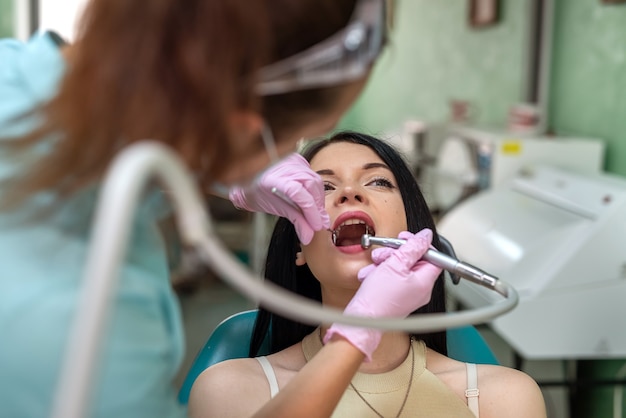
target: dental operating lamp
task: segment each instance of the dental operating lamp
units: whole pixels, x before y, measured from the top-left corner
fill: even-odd
[[[505,298],[486,306],[459,312],[422,314],[405,318],[368,318],[343,315],[341,310],[322,306],[319,302],[305,298],[258,278],[224,246],[214,232],[201,195],[191,174],[174,152],[162,144],[152,141],[144,141],[128,147],[116,157],[105,177],[94,217],[92,234],[83,275],[83,282],[73,326],[70,331],[70,340],[62,368],[52,413],[52,418],[85,418],[102,343],[105,338],[112,301],[119,282],[119,270],[127,247],[133,216],[143,191],[150,181],[159,180],[167,190],[172,201],[183,243],[196,251],[201,261],[205,263],[227,282],[254,302],[281,315],[312,325],[337,322],[362,327],[415,332],[429,332],[486,322],[513,309],[518,302],[517,292],[509,285],[499,280],[492,287]]]

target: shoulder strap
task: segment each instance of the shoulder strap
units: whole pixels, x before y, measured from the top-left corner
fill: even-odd
[[[465,394],[470,411],[478,418],[479,416],[479,391],[477,383],[477,371],[476,364],[470,363],[466,363],[467,381],[467,388]]]
[[[271,365],[265,356],[257,357],[255,358],[260,364],[268,381],[270,388],[270,395],[272,399],[279,391],[279,388],[276,376],[274,371]]]

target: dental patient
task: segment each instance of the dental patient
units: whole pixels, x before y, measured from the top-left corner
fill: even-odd
[[[317,231],[309,245],[302,245],[292,224],[283,217],[277,221],[268,250],[265,276],[284,288],[351,314],[374,317],[394,316],[394,306],[406,303],[402,298],[419,300],[417,313],[445,312],[444,278],[439,269],[423,260],[414,265],[405,265],[410,251],[422,251],[440,245],[434,222],[419,188],[400,154],[385,142],[367,135],[351,132],[342,132],[331,137],[310,143],[302,153],[313,169],[323,178],[325,193],[325,207],[330,217],[332,231]],[[542,394],[534,380],[522,372],[500,366],[467,364],[447,357],[446,333],[414,334],[397,331],[371,331],[376,343],[364,342],[362,349],[365,359],[340,398],[332,417],[456,417],[511,418],[546,417]],[[334,334],[349,335],[355,328],[337,324],[314,327],[282,317],[260,308],[250,349],[251,358],[224,361],[205,370],[195,382],[190,399],[191,417],[245,417],[253,414],[289,384],[316,355]],[[433,287],[425,285],[422,294],[416,292],[390,297],[386,291],[385,280],[402,280],[417,269],[439,275]],[[361,236],[367,234],[406,239],[407,243],[398,249],[382,248],[365,250],[361,246]],[[371,307],[358,297],[363,291],[376,296],[380,306]],[[270,355],[255,358],[265,337],[269,338]],[[316,401],[321,405],[335,401],[319,397]]]

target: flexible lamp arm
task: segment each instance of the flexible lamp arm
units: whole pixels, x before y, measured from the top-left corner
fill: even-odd
[[[85,418],[99,358],[99,350],[106,334],[112,299],[118,286],[119,269],[126,251],[134,214],[143,191],[154,177],[163,184],[172,198],[180,233],[185,244],[195,247],[200,257],[223,279],[253,301],[277,313],[312,325],[337,322],[370,328],[427,332],[485,322],[514,308],[518,301],[517,292],[509,285],[502,281],[502,288],[507,294],[506,299],[488,306],[457,313],[425,314],[404,319],[396,318],[366,318],[343,315],[339,309],[323,307],[319,303],[295,294],[256,277],[225,247],[214,233],[201,196],[193,178],[177,155],[159,142],[145,141],[130,146],[116,157],[105,178],[95,214],[92,235],[83,276],[83,286],[62,369],[51,418]]]

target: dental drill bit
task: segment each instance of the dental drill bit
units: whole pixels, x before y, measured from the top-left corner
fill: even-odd
[[[496,291],[502,294],[503,286],[499,279],[467,263],[458,260],[434,249],[430,249],[424,255],[422,259],[459,276],[475,283]],[[368,234],[363,234],[361,241],[362,248],[366,249],[373,245],[376,245],[393,248],[399,248],[402,244],[406,243],[406,240],[394,238],[372,236]]]

